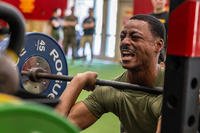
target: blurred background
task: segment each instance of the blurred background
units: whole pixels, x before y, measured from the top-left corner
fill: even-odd
[[[123,26],[130,17],[134,14],[143,13],[148,14],[153,12],[153,8],[151,0],[55,0],[1,0],[10,3],[18,8],[23,14],[26,19],[26,28],[28,32],[43,32],[50,35],[51,31],[51,27],[49,21],[52,15],[55,8],[61,8],[62,12],[61,18],[62,17],[70,13],[70,9],[73,5],[75,8],[75,15],[78,19],[78,23],[76,26],[76,31],[78,31],[80,35],[83,35],[82,25],[84,18],[86,18],[88,14],[88,8],[94,8],[94,18],[96,19],[95,24],[95,30],[93,44],[93,50],[95,58],[100,59],[114,61],[119,61],[120,57],[119,50],[119,41],[120,43],[119,36],[120,32]],[[3,22],[0,22],[0,27],[4,26]],[[168,6],[169,1],[166,4],[166,11]]]

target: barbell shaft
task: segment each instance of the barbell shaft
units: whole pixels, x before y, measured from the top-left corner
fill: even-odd
[[[134,84],[133,84],[122,82],[115,81],[105,80],[96,79],[96,83],[95,83],[96,85],[107,86],[111,86],[117,89],[123,90],[128,89],[134,90],[137,91],[141,91],[153,94],[162,94],[163,90],[161,87],[153,88],[142,86]],[[22,71],[21,74],[27,76],[31,79],[35,79],[35,81],[40,80],[38,79],[42,79],[59,80],[66,81],[70,81],[74,78],[72,76],[62,75],[51,74],[44,72]]]

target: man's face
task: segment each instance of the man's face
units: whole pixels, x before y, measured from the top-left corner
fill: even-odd
[[[120,48],[122,65],[124,68],[132,70],[140,69],[142,65],[142,67],[147,66],[151,63],[152,59],[156,58],[155,53],[155,48],[154,46],[155,40],[150,30],[149,25],[147,22],[139,20],[129,20],[127,24],[125,25],[123,30],[122,31],[120,36],[121,40]]]
[[[153,4],[154,9],[159,10],[160,9],[164,9],[166,2],[166,0],[151,0],[152,2],[152,6]]]
[[[59,9],[57,9],[57,16],[60,17],[62,13],[62,11],[59,7]]]
[[[94,16],[94,12],[93,11],[89,11],[89,16],[93,17]]]

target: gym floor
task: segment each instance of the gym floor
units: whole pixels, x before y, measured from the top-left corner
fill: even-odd
[[[68,64],[69,75],[72,76],[76,75],[78,73],[86,71],[94,71],[98,73],[99,74],[98,77],[100,79],[111,80],[113,79],[124,71],[122,67],[121,67],[119,63],[115,63],[106,61],[98,60],[94,59],[93,63],[90,65],[86,63],[85,63],[81,60],[75,60],[73,64],[71,64],[71,59],[67,60]],[[80,133],[115,133],[119,132],[119,127],[120,123],[117,117],[114,115],[110,113],[106,114],[93,125],[87,129],[86,129]],[[91,92],[83,91],[82,92],[78,99],[79,100],[85,99],[90,93]],[[114,127],[116,128],[113,128]]]

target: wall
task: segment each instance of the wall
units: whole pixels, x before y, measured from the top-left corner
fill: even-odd
[[[140,13],[144,14],[147,14],[151,12],[152,12],[153,8],[151,2],[151,0],[132,0],[134,1],[133,8],[134,9],[133,12],[135,14],[142,14]]]
[[[54,9],[58,7],[62,9],[62,10],[66,9],[67,4],[67,0],[35,0],[2,0],[13,5],[19,9],[22,12],[26,19],[43,20],[48,20],[51,16]]]
[[[1,0],[3,1],[11,4],[18,8],[23,14],[26,19],[26,30],[30,32],[31,31],[43,32],[49,34],[50,31],[48,23],[49,18],[51,17],[54,9],[58,7],[62,9],[63,11],[66,9],[67,5],[67,0]]]
[[[133,9],[133,14],[148,14],[152,12],[153,10],[153,9],[152,5],[151,0],[133,0],[134,3],[133,6],[134,11]],[[168,10],[168,8],[170,0],[167,0],[166,6],[166,10]]]

